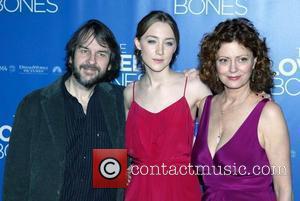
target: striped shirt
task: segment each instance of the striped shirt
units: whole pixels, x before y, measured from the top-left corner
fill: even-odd
[[[97,148],[111,148],[111,142],[108,134],[103,112],[100,103],[99,91],[96,85],[94,92],[89,101],[86,114],[85,114],[81,105],[67,90],[63,84],[65,107],[65,116],[67,132],[66,137],[66,164],[64,176],[64,182],[62,188],[61,201],[97,201],[107,201],[116,200],[116,193],[115,189],[92,189],[92,149]]]

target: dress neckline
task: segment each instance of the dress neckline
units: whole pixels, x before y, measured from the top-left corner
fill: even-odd
[[[133,102],[131,103],[133,103],[146,112],[153,115],[160,115],[158,114],[162,113],[170,108],[171,108],[175,105],[179,103],[180,101],[185,100],[185,101],[187,105],[187,101],[185,97],[186,96],[182,96],[182,97],[178,99],[174,102],[165,107],[159,111],[157,112],[153,112],[148,109],[147,109],[138,103],[137,101],[133,100]]]
[[[210,148],[209,150],[208,141],[209,126],[210,120],[210,113],[212,104],[210,104],[208,120],[208,125],[206,131],[206,145],[211,159],[214,160],[214,159],[218,153],[219,152],[225,147],[229,145],[228,144],[232,143],[232,141],[236,138],[237,138],[239,131],[243,128],[247,121],[249,121],[250,118],[256,109],[260,104],[260,103],[264,101],[266,99],[262,99],[257,103],[256,104],[250,112],[246,117],[245,119],[233,134],[230,139],[226,142],[220,147],[215,151],[214,155],[212,155]],[[212,102],[213,97],[212,96],[210,101]]]

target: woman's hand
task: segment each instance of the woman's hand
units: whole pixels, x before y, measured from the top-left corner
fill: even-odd
[[[127,187],[130,183],[131,179],[131,173],[132,165],[130,165],[127,169]]]
[[[263,91],[264,92],[257,93],[255,94],[261,98],[266,98],[270,100],[271,102],[272,100],[272,99],[271,95],[266,93]]]
[[[189,79],[193,78],[197,78],[198,77],[199,79],[199,70],[198,70],[195,68],[189,68],[191,69],[187,69],[183,71],[183,72],[186,78],[187,76]]]

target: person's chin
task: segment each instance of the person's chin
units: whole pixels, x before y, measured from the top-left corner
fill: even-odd
[[[227,85],[227,88],[232,89],[239,89],[245,86],[247,84],[243,83],[231,83]]]
[[[164,70],[168,65],[163,63],[159,64],[153,64],[151,67],[151,69],[155,72],[160,72]]]
[[[97,72],[91,73],[87,73],[83,72],[82,74],[81,72],[81,77],[82,79],[87,81],[97,79],[98,75],[99,76]]]

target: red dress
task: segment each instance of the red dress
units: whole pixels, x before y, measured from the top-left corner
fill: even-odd
[[[129,155],[133,160],[134,169],[133,169],[131,181],[125,193],[125,201],[201,201],[201,196],[200,185],[197,176],[189,174],[190,170],[188,166],[190,166],[194,127],[194,123],[190,113],[190,109],[185,96],[186,81],[185,83],[183,96],[175,102],[159,112],[155,113],[149,111],[139,105],[134,98],[134,84],[133,89],[133,100],[128,115],[126,123],[126,146]]]

